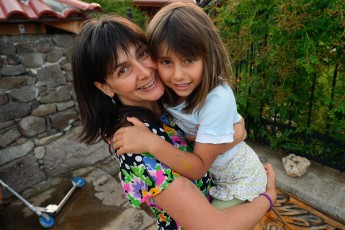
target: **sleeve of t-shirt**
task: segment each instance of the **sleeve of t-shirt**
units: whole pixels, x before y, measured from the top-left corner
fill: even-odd
[[[233,136],[234,132],[233,125],[241,120],[241,116],[237,113],[237,107],[235,99],[233,92],[230,87],[226,85],[216,87],[213,91],[212,90],[209,94],[206,99],[204,106],[198,111],[199,121],[199,127],[196,138],[196,142],[203,143],[213,143],[211,144],[229,143],[234,141]]]
[[[117,157],[120,164],[120,175],[121,184],[126,195],[133,207],[136,207],[150,199],[154,196],[158,194],[165,189],[168,185],[174,181],[178,174],[162,163],[156,159],[149,153],[145,153],[143,154],[125,154]],[[169,136],[160,128],[156,128],[148,127],[158,135],[167,140],[168,140]]]

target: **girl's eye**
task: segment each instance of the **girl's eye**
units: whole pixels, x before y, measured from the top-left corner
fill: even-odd
[[[191,64],[195,62],[196,60],[196,58],[187,58],[185,59],[186,63]]]
[[[171,61],[167,59],[163,59],[160,61],[163,65],[167,65],[171,64]]]

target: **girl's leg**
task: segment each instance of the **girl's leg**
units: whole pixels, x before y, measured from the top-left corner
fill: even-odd
[[[223,209],[234,206],[242,204],[246,202],[246,201],[241,200],[234,198],[234,199],[227,201],[225,201],[217,199],[213,199],[212,201],[212,205],[218,209]]]

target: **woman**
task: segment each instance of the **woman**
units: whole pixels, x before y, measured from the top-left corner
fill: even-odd
[[[83,127],[80,139],[90,145],[102,139],[107,141],[117,129],[127,124],[126,117],[131,116],[139,117],[154,132],[177,147],[187,151],[191,150],[189,143],[184,138],[184,134],[173,122],[170,116],[165,113],[158,100],[164,94],[164,87],[157,74],[157,66],[151,59],[147,49],[145,35],[141,29],[131,22],[121,17],[105,16],[97,20],[90,20],[84,24],[76,40],[72,55],[72,65],[75,89]],[[125,154],[117,158],[120,165],[120,177],[123,188],[133,206],[138,206],[145,201],[156,215],[158,229],[187,229],[252,229],[272,206],[276,199],[275,182],[275,173],[270,165],[266,166],[268,178],[268,184],[265,196],[260,196],[250,203],[220,211],[213,207],[206,198],[211,179],[208,174],[198,181],[192,181],[179,175],[147,153],[140,155]]]

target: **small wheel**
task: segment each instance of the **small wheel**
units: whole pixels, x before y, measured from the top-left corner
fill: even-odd
[[[47,217],[41,216],[40,215],[39,222],[40,223],[42,227],[47,228],[49,228],[53,226],[55,222],[53,217],[52,217],[48,215],[44,215]]]
[[[81,187],[85,185],[85,180],[84,179],[80,177],[77,177],[73,179],[73,183],[77,185],[77,187]]]

